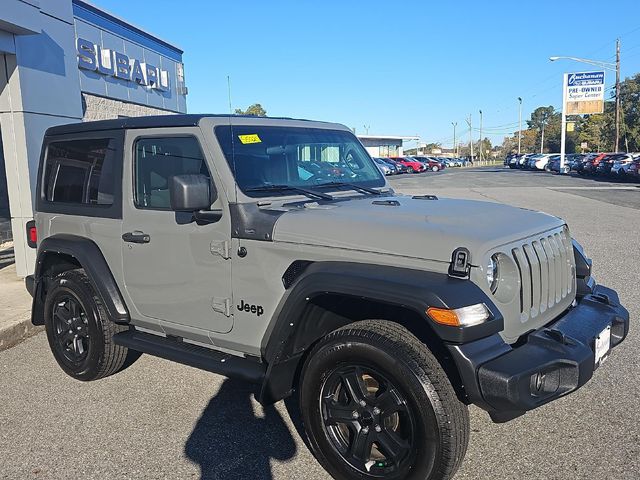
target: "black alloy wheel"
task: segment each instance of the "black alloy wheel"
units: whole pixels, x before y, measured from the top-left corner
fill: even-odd
[[[416,421],[401,390],[383,374],[368,366],[351,364],[339,366],[330,373],[321,389],[321,409],[326,433],[333,447],[342,458],[357,471],[365,475],[384,477],[413,463],[415,452],[413,447],[416,430]]]
[[[129,329],[127,325],[116,324],[110,318],[96,289],[82,269],[63,271],[48,282],[44,304],[44,321],[49,345],[55,359],[64,372],[76,379],[84,381],[96,380],[113,374],[132,364],[141,354],[115,344],[112,336]]]
[[[85,360],[88,355],[90,347],[90,338],[87,315],[79,300],[71,294],[59,295],[52,307],[53,329],[53,335],[55,339],[55,344],[59,353],[70,362],[75,363],[79,363]]]
[[[428,348],[403,326],[384,320],[364,320],[347,325],[332,332],[319,341],[308,355],[301,373],[299,406],[309,447],[320,464],[337,480],[450,480],[459,468],[467,448],[469,432],[469,420],[466,406],[459,401],[446,374]]]

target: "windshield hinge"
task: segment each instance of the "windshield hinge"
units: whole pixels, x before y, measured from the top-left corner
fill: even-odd
[[[212,306],[213,310],[226,316],[227,317],[231,316],[231,298],[225,298],[223,299],[214,297],[212,300]]]
[[[218,255],[225,259],[230,259],[230,246],[228,241],[224,241],[222,242],[211,242],[210,246],[210,250],[213,255]]]

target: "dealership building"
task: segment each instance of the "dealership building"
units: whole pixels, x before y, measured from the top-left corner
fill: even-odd
[[[405,136],[373,135],[357,135],[357,137],[372,157],[394,157],[403,155],[403,142],[415,140],[419,140],[419,137]]]
[[[35,252],[26,246],[26,222],[33,218],[32,205],[40,151],[44,132],[49,126],[80,121],[186,112],[186,90],[181,49],[83,0],[0,0],[0,242],[13,237],[17,273],[24,277],[34,268]]]

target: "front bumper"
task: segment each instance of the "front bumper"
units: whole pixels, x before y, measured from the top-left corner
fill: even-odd
[[[595,360],[595,339],[607,326],[611,326],[610,348],[614,348],[626,338],[629,327],[629,313],[619,302],[617,292],[602,286],[594,286],[592,292],[581,298],[576,306],[547,326],[528,334],[522,345],[513,347],[505,343],[498,334],[462,345],[449,345],[448,348],[458,368],[467,400],[488,411],[495,422],[504,422],[574,391],[589,381],[597,367]]]

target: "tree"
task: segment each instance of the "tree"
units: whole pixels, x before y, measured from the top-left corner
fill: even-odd
[[[517,132],[516,135],[504,137],[502,144],[500,148],[502,154],[506,155],[514,153],[517,153],[517,148],[518,144],[517,137]]]
[[[527,129],[522,131],[521,148],[521,153],[532,153],[536,152],[537,138],[538,133],[537,130]]]
[[[258,103],[250,105],[246,110],[239,109],[235,109],[235,115],[246,115],[262,117],[266,117],[267,113],[265,109]]]
[[[491,142],[489,138],[485,137],[482,142],[478,141],[474,143],[474,155],[475,153],[479,159],[481,150],[482,152],[482,158],[485,159],[488,157],[488,153],[492,150],[492,146]]]
[[[542,142],[542,133],[544,129],[544,142],[545,150],[553,152],[559,151],[561,128],[561,116],[560,112],[556,112],[553,106],[539,107],[532,112],[531,117],[527,122],[530,130],[537,131],[537,151],[540,151],[540,146]]]
[[[622,122],[621,135],[621,150],[637,151],[640,150],[640,73],[634,76],[626,79],[621,83],[620,96],[622,113],[621,118]]]
[[[428,143],[423,147],[421,147],[421,150],[429,154],[433,153],[433,150],[440,150],[442,147],[441,143],[437,142],[435,143]]]

